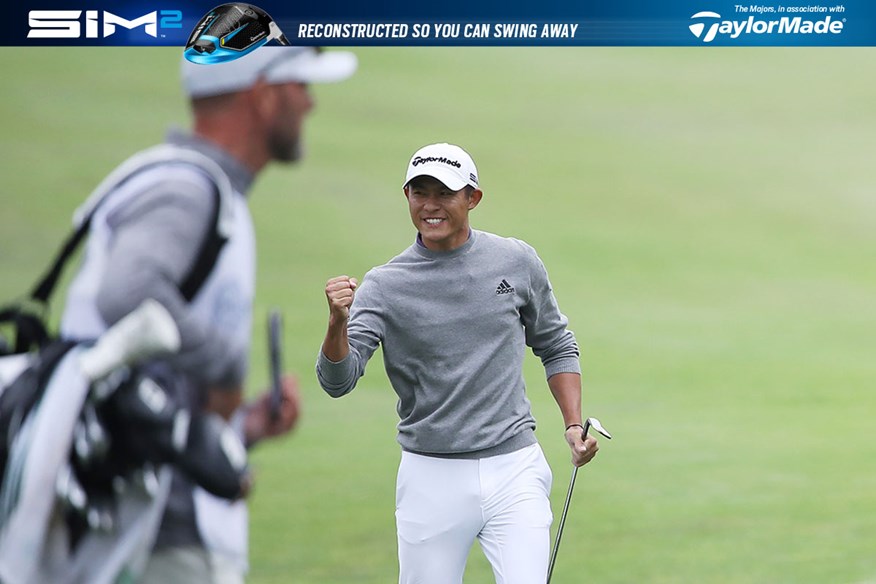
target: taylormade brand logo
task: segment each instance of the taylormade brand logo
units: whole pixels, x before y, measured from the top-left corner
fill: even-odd
[[[84,17],[85,38],[105,38],[115,33],[117,25],[132,30],[142,26],[145,33],[152,37],[158,37],[158,29],[182,29],[182,12],[178,10],[168,10],[154,11],[130,20],[106,11],[87,10]],[[80,10],[31,10],[28,14],[29,27],[28,38],[45,38],[66,39],[83,37],[80,18],[84,12]]]
[[[437,162],[450,165],[457,168],[461,168],[461,163],[455,160],[451,160],[444,157],[424,157],[416,156],[412,162],[411,165],[415,167],[421,164],[432,162]]]
[[[695,22],[689,26],[689,31],[705,43],[712,42],[718,34],[729,35],[732,40],[743,34],[772,35],[793,34],[842,34],[845,20],[836,20],[830,15],[818,20],[808,20],[799,16],[793,17],[785,16],[770,20],[759,19],[753,15],[744,20],[723,20],[720,14],[709,11],[701,11],[690,17]]]

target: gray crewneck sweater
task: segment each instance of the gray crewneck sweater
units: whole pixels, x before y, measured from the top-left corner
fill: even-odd
[[[534,249],[522,241],[473,230],[466,244],[449,252],[435,252],[415,243],[391,261],[368,272],[356,292],[348,324],[350,352],[341,362],[333,363],[320,352],[317,363],[317,379],[328,394],[338,398],[353,389],[378,345],[382,343],[386,372],[398,398],[398,441],[405,450],[422,454],[466,458],[480,458],[510,452],[535,443],[535,423],[525,391],[522,366],[527,344],[542,361],[548,378],[562,372],[580,373],[578,345],[564,315],[560,312],[545,269]]]

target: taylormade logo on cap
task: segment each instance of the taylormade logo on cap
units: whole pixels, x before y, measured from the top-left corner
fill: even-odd
[[[415,157],[411,164],[414,166],[428,162],[438,162],[451,165],[461,169],[461,164],[457,161],[453,160],[449,160],[445,158],[441,157],[442,158],[430,157],[426,158],[420,157]]]
[[[457,191],[467,186],[478,188],[477,170],[471,156],[464,150],[458,146],[446,143],[439,143],[426,146],[417,151],[412,157],[408,165],[404,187],[413,179],[420,176],[430,176],[440,181],[451,190]]]

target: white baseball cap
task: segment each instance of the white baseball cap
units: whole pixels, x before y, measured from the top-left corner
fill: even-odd
[[[271,84],[279,84],[291,82],[322,83],[341,81],[351,76],[357,68],[357,58],[353,53],[344,51],[331,51],[323,52],[314,47],[264,46],[232,61],[213,64],[197,64],[183,58],[181,71],[182,83],[187,95],[193,98],[206,97],[245,90],[253,86],[261,77]]]
[[[420,176],[430,176],[440,181],[453,191],[457,191],[468,185],[478,189],[478,176],[476,167],[470,155],[459,146],[446,143],[437,143],[422,147],[413,155],[408,165],[404,187],[413,179]]]

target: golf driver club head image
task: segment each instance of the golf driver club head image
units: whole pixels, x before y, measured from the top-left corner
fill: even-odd
[[[289,45],[290,43],[273,19],[262,9],[248,3],[228,3],[213,8],[198,22],[189,38],[184,51],[185,58],[192,62],[200,64],[212,64],[230,61],[249,53],[274,39],[281,45]]]

